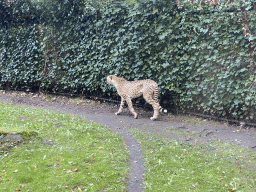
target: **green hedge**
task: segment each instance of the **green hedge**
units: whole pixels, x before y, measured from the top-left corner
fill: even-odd
[[[161,102],[166,105],[174,104],[185,110],[194,110],[216,115],[241,119],[245,118],[250,119],[255,118],[256,91],[255,80],[255,35],[256,29],[254,1],[238,2],[214,5],[200,3],[192,5],[189,1],[183,1],[177,6],[175,0],[154,0],[140,1],[136,3],[123,1],[109,1],[101,6],[101,1],[96,1],[92,4],[81,0],[70,0],[46,1],[37,3],[27,0],[20,4],[8,6],[0,2],[3,11],[1,17],[7,12],[12,15],[11,19],[3,19],[0,35],[0,69],[1,83],[10,82],[15,85],[24,85],[28,86],[37,85],[44,89],[50,89],[58,92],[63,91],[88,93],[89,92],[111,94],[115,93],[115,89],[105,83],[107,75],[116,73],[129,80],[149,78],[156,80],[160,84]],[[246,33],[241,30],[245,25],[248,29]]]

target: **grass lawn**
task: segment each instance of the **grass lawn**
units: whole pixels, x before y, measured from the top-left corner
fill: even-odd
[[[189,191],[212,192],[240,191],[243,192],[256,192],[256,156],[255,151],[242,147],[214,140],[209,143],[197,142],[199,143],[188,143],[180,142],[174,139],[163,137],[157,134],[149,133],[136,129],[129,129],[129,131],[141,145],[144,159],[144,163],[146,170],[144,174],[144,191],[148,191],[153,192],[158,191],[162,192],[179,191],[185,192]],[[183,134],[180,132],[179,136]]]
[[[82,191],[127,191],[127,185],[124,178],[128,177],[129,168],[127,164],[128,156],[128,152],[124,145],[124,141],[120,136],[101,124],[95,123],[78,116],[59,112],[24,106],[15,106],[9,103],[0,102],[0,138],[2,138],[11,132],[15,132],[23,137],[23,141],[19,142],[5,141],[0,144],[0,191],[35,191],[39,192],[52,191],[69,191],[73,190]]]

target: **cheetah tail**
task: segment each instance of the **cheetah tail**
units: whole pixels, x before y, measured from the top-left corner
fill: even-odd
[[[160,112],[163,113],[167,113],[168,112],[166,108],[160,107]]]

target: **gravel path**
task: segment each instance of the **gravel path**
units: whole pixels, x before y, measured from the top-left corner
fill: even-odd
[[[67,102],[57,101],[59,102],[52,102],[48,100],[30,96],[25,94],[21,96],[15,96],[12,92],[5,94],[0,94],[0,101],[4,101],[6,102],[11,101],[17,104],[21,104],[43,108],[52,110],[56,110],[69,113],[80,115],[93,121],[101,123],[108,126],[123,137],[130,154],[129,162],[130,168],[130,174],[128,180],[127,178],[129,192],[139,192],[144,190],[142,186],[144,169],[143,162],[142,153],[139,145],[133,137],[133,136],[126,131],[127,128],[136,128],[161,134],[165,136],[173,137],[173,136],[164,130],[170,127],[181,127],[189,132],[194,131],[200,133],[200,137],[206,140],[206,141],[211,138],[217,138],[225,142],[229,142],[251,148],[256,148],[256,129],[254,128],[247,129],[239,127],[228,126],[223,124],[211,125],[204,124],[198,125],[193,125],[176,121],[174,116],[171,122],[167,121],[167,116],[162,116],[159,121],[151,121],[148,117],[152,112],[138,113],[143,115],[139,116],[139,119],[134,119],[128,112],[123,115],[115,116],[114,113],[119,107],[113,104],[105,105],[97,103],[92,104],[90,103],[84,103],[79,105],[71,104]],[[194,138],[188,138],[189,142]],[[136,111],[140,109],[135,109]]]

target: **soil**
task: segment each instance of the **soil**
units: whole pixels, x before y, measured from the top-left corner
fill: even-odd
[[[224,122],[219,122],[180,115],[162,114],[158,121],[152,121],[149,119],[152,115],[154,111],[135,107],[135,110],[139,115],[138,119],[134,119],[133,117],[126,108],[122,115],[117,116],[114,114],[118,109],[118,104],[100,102],[86,99],[76,98],[71,99],[71,98],[60,96],[49,96],[33,94],[34,93],[6,92],[2,92],[0,95],[0,101],[8,102],[12,102],[15,104],[20,104],[53,110],[56,110],[77,115],[82,116],[93,121],[101,123],[111,128],[122,136],[130,154],[129,162],[130,168],[130,174],[128,179],[127,177],[128,187],[128,191],[136,192],[143,191],[142,183],[144,170],[142,153],[140,149],[139,143],[135,140],[131,134],[127,132],[126,128],[135,128],[169,137],[175,137],[168,132],[168,128],[173,127],[185,130],[189,133],[196,133],[196,136],[207,142],[212,139],[218,139],[224,142],[228,142],[250,148],[256,149],[256,129],[252,127],[235,126],[231,126]],[[185,142],[193,142],[195,139],[194,134],[188,134],[187,136],[179,138]]]

